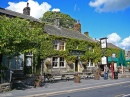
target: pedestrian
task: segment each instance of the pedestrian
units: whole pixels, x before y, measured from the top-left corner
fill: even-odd
[[[107,80],[108,79],[108,75],[109,69],[107,65],[105,65],[104,68],[104,80]]]

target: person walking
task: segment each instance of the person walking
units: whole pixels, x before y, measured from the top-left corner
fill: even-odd
[[[105,65],[104,68],[104,80],[107,80],[108,78],[108,73],[109,69],[107,65]]]

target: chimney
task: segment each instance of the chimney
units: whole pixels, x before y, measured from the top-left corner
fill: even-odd
[[[81,33],[81,25],[79,20],[78,19],[77,23],[74,24],[74,30],[77,31]]]
[[[23,10],[23,14],[28,15],[30,15],[30,10],[29,3],[27,3],[27,5]]]
[[[54,21],[55,26],[60,27],[60,18],[56,17]]]
[[[84,35],[89,36],[89,32],[84,32]]]

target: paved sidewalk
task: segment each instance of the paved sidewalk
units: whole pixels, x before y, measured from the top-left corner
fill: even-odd
[[[8,92],[2,93],[0,93],[0,97],[32,97],[36,96],[35,97],[42,94],[43,95],[47,94],[48,93],[64,91],[69,90],[75,89],[86,88],[98,86],[109,84],[114,84],[127,81],[128,82],[130,82],[130,78],[120,78],[116,80],[111,80],[113,79],[104,80],[101,76],[100,80],[96,80],[92,79],[81,80],[81,83],[74,83],[73,80],[69,81],[62,81],[55,83],[45,83],[42,87],[36,88],[32,88],[24,90],[13,90]]]

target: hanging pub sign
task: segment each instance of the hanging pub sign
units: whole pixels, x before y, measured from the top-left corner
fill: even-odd
[[[26,54],[26,66],[32,66],[33,58],[33,54],[34,53],[30,52]]]
[[[104,56],[101,58],[102,64],[102,65],[106,65],[107,63],[107,58],[108,57]]]
[[[101,38],[100,41],[101,47],[102,49],[107,48],[107,38]]]
[[[26,57],[26,66],[31,66],[32,62],[32,58],[28,57],[27,59]]]

